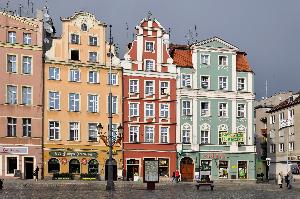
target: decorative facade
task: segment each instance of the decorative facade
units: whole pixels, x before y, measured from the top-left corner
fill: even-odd
[[[175,138],[176,130],[176,68],[168,52],[169,36],[161,25],[157,19],[148,17],[142,20],[136,28],[136,38],[129,46],[129,50],[125,55],[125,59],[122,63],[123,71],[123,95],[124,115],[123,119],[124,125],[124,176],[129,180],[139,180],[143,175],[143,160],[154,159],[159,161],[159,175],[162,177],[170,177],[176,168],[176,142]]]
[[[42,167],[42,119],[43,103],[42,99],[43,85],[42,41],[43,27],[42,21],[37,19],[16,16],[6,12],[0,12],[0,93],[1,91],[0,100],[0,178],[7,178],[20,177],[24,179],[32,179],[35,166]]]
[[[90,173],[97,174],[103,179],[107,177],[106,162],[108,158],[107,136],[108,128],[108,95],[111,88],[112,95],[113,123],[114,140],[120,142],[115,144],[113,149],[114,167],[114,178],[122,176],[122,152],[120,140],[117,140],[117,127],[122,121],[122,72],[119,59],[114,56],[112,62],[110,60],[109,45],[106,41],[106,25],[95,18],[92,14],[85,12],[78,12],[73,16],[62,19],[62,34],[60,38],[53,39],[53,44],[51,49],[46,52],[44,74],[45,87],[44,96],[45,109],[44,110],[44,158],[45,176],[52,176],[53,173],[71,173],[77,176],[82,173]],[[103,131],[106,134],[100,138],[97,126],[101,123],[104,128]],[[111,63],[112,65],[112,74],[109,76],[109,69]]]
[[[174,62],[177,66],[177,134],[176,138],[178,158],[177,167],[180,169],[182,181],[191,181],[195,179],[209,178],[214,180],[225,179],[244,179],[253,180],[256,178],[255,173],[255,157],[253,112],[254,104],[253,73],[247,61],[246,53],[242,52],[235,46],[217,37],[201,41],[190,46],[174,46],[172,51]]]

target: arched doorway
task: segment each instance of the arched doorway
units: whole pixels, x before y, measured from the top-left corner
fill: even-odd
[[[185,158],[181,159],[180,163],[180,167],[181,179],[183,181],[193,181],[194,175],[194,164],[192,159],[188,157],[183,157]]]
[[[116,181],[117,181],[117,163],[114,158],[113,160],[112,158],[113,172],[113,180]],[[108,166],[109,160],[106,160],[105,165],[105,180],[109,179],[108,178]]]
[[[80,164],[79,160],[75,159],[71,159],[69,163],[69,173],[78,174],[80,173]]]
[[[88,164],[88,173],[91,174],[98,174],[99,163],[98,162],[96,159],[91,159]]]
[[[48,173],[59,173],[60,171],[60,165],[59,160],[55,158],[51,158],[48,162]]]

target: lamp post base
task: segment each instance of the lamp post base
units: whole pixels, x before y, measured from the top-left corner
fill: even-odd
[[[108,191],[115,191],[115,186],[113,181],[108,180],[107,182],[106,189]]]

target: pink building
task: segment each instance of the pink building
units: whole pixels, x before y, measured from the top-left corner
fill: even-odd
[[[7,178],[20,177],[25,179],[29,179],[33,178],[33,171],[38,165],[41,174],[42,160],[42,125],[43,83],[42,40],[43,26],[42,22],[36,19],[16,16],[0,11],[0,92],[0,178]]]

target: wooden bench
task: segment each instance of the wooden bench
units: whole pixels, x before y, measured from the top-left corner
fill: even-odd
[[[199,189],[199,187],[202,186],[210,186],[210,187],[212,191],[214,187],[213,183],[205,182],[202,182],[198,183],[195,185],[198,191]]]

